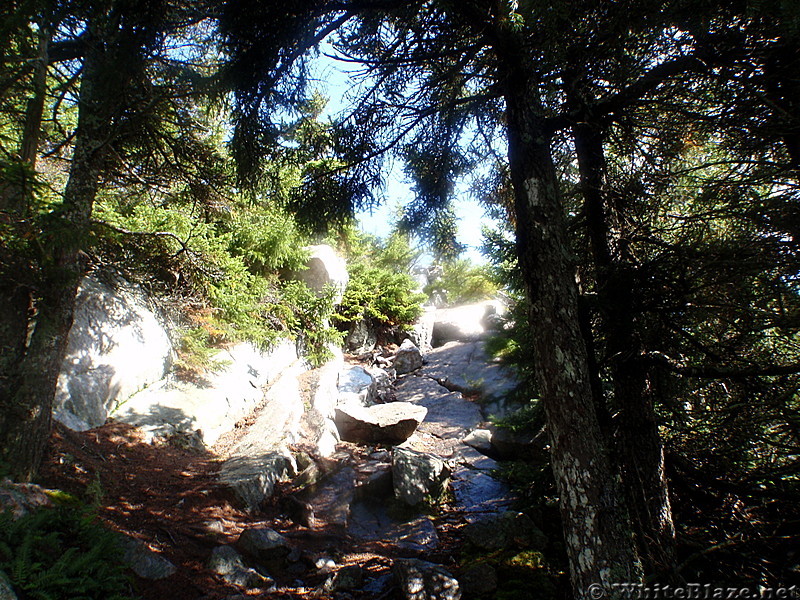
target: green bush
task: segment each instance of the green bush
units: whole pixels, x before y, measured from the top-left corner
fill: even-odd
[[[411,247],[409,235],[394,230],[384,241],[353,229],[341,231],[342,238],[334,242],[348,258],[349,281],[342,300],[333,317],[336,322],[344,327],[364,319],[370,320],[375,324],[388,327],[409,325],[415,321],[422,312],[421,304],[427,299],[424,294],[414,293],[415,283],[409,274],[421,252]]]
[[[288,328],[298,339],[301,352],[312,366],[319,366],[332,356],[328,345],[341,345],[343,334],[329,325],[334,309],[335,288],[327,286],[319,296],[304,283],[299,281],[288,281],[282,285],[282,305],[275,307],[287,324]]]
[[[481,265],[475,265],[464,259],[456,259],[443,264],[443,275],[433,283],[427,286],[424,291],[430,296],[434,291],[444,291],[448,304],[455,305],[481,301],[492,297],[498,292],[498,286],[493,280],[493,275],[489,267]]]
[[[102,527],[91,513],[84,509],[66,506],[33,511],[15,522],[9,513],[0,514],[0,570],[5,572],[14,591],[21,600],[127,600],[132,598],[130,581],[126,567],[121,562],[122,553],[115,534]]]

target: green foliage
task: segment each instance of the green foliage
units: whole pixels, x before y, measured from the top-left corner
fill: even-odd
[[[454,259],[443,264],[443,273],[441,277],[425,288],[424,292],[430,295],[435,291],[444,291],[448,304],[453,305],[471,303],[491,298],[498,290],[498,285],[494,282],[491,268],[484,265],[475,265],[464,259]]]
[[[282,285],[282,306],[278,308],[289,329],[298,339],[301,352],[312,366],[319,366],[332,357],[329,345],[341,345],[343,335],[330,325],[330,319],[333,314],[336,289],[327,285],[321,294],[317,294],[304,283],[297,281],[288,281]]]
[[[334,316],[336,322],[346,325],[368,319],[381,326],[403,326],[413,323],[421,313],[421,304],[425,299],[425,295],[412,292],[416,284],[408,273],[420,253],[412,248],[408,236],[395,230],[384,242],[351,230],[346,242],[349,252],[349,280],[343,299]]]
[[[8,575],[11,585],[21,600],[126,600],[131,598],[129,577],[121,561],[121,552],[116,535],[102,527],[91,513],[74,507],[63,506],[54,508],[37,510],[15,521],[8,512],[0,515],[0,569]]]

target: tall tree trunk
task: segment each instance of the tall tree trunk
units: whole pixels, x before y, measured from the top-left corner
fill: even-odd
[[[601,585],[611,597],[622,597],[622,590],[613,590],[612,585],[639,581],[641,576],[630,522],[617,471],[611,459],[594,407],[586,351],[579,324],[578,290],[567,235],[566,221],[550,149],[550,135],[545,130],[536,82],[531,78],[536,69],[525,60],[521,45],[510,48],[506,45],[497,50],[503,64],[509,150],[509,162],[515,195],[517,250],[527,292],[531,301],[531,325],[535,330],[534,340],[535,370],[546,415],[551,447],[552,465],[559,495],[574,598],[589,598],[591,585]]]
[[[25,117],[19,151],[20,167],[16,177],[0,186],[0,211],[4,211],[13,216],[14,221],[26,219],[28,211],[28,204],[33,192],[34,177],[41,129],[41,122],[47,95],[47,74],[49,63],[48,49],[50,40],[50,31],[45,27],[40,27],[37,54],[34,64],[31,95],[26,104]]]
[[[641,344],[636,330],[632,266],[625,258],[622,219],[608,214],[613,211],[608,200],[607,169],[604,151],[602,127],[584,120],[572,128],[586,210],[589,239],[595,266],[603,332],[611,362],[615,407],[619,411],[616,421],[617,453],[642,557],[649,573],[669,572],[675,568],[675,533],[664,466],[664,453],[652,399],[648,391],[648,369],[641,359]]]
[[[61,206],[50,218],[39,241],[43,252],[37,263],[4,265],[0,295],[0,334],[13,336],[4,340],[0,360],[0,394],[4,400],[0,412],[0,457],[17,480],[30,480],[38,469],[51,431],[53,398],[72,320],[77,287],[84,272],[81,248],[86,239],[94,200],[97,193],[106,146],[109,142],[119,89],[112,91],[109,69],[114,68],[103,43],[92,43],[84,61],[80,90],[78,122],[70,171]]]

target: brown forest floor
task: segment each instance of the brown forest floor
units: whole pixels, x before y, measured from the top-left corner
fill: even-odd
[[[178,567],[176,575],[161,581],[136,580],[136,593],[146,600],[216,600],[239,594],[245,597],[295,598],[332,598],[318,589],[328,576],[310,571],[300,574],[273,574],[280,591],[271,593],[254,591],[246,592],[221,580],[204,567],[212,549],[219,544],[232,544],[245,527],[263,523],[288,537],[294,546],[310,555],[323,554],[333,557],[339,565],[358,563],[372,576],[389,572],[393,548],[356,544],[341,532],[322,529],[307,530],[282,517],[275,501],[257,514],[249,514],[232,506],[225,492],[216,485],[216,476],[222,460],[212,453],[172,444],[148,444],[137,429],[121,423],[110,422],[103,426],[86,432],[74,432],[60,425],[56,426],[48,455],[39,479],[41,485],[66,491],[98,507],[98,516],[112,529],[142,540]],[[440,563],[451,564],[458,545],[456,524],[460,519],[452,513],[442,515],[438,521],[441,544],[435,556],[422,557]],[[295,587],[294,580],[299,577],[306,587]],[[337,598],[349,597],[339,592]],[[354,593],[353,598],[364,597]]]

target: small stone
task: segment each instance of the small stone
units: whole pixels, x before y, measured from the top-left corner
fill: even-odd
[[[340,591],[353,590],[361,588],[363,584],[364,574],[363,569],[357,565],[348,565],[339,569],[333,577],[331,583],[331,589],[334,591]]]
[[[400,586],[404,596],[408,600],[461,600],[461,590],[458,581],[444,567],[429,562],[416,559],[395,559],[392,570]]]
[[[320,557],[314,563],[316,568],[322,573],[327,573],[331,571],[336,568],[336,563],[331,559],[327,557]]]
[[[260,562],[280,561],[286,559],[291,550],[288,540],[272,529],[265,527],[252,527],[242,532],[236,543],[237,548],[243,553]]]
[[[144,579],[155,580],[164,579],[173,575],[178,570],[170,561],[150,549],[144,542],[125,536],[120,541],[120,545],[123,551],[123,561],[133,570],[135,574]]]
[[[486,455],[490,455],[492,451],[492,431],[485,429],[476,429],[471,432],[463,439],[463,443],[473,448]]]

